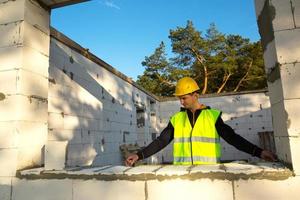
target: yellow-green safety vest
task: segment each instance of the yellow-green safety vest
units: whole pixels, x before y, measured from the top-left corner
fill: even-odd
[[[173,163],[177,165],[207,164],[215,164],[220,162],[221,153],[220,138],[215,127],[215,124],[221,112],[219,110],[211,109],[203,109],[197,119],[195,123],[193,129],[191,125],[186,111],[182,111],[175,114],[171,117],[170,121],[174,128],[173,160]]]

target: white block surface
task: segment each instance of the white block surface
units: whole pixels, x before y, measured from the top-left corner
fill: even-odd
[[[47,108],[47,102],[43,99],[42,99],[20,95],[12,95],[10,96],[6,96],[5,100],[0,101],[0,111],[1,109],[0,121],[24,120],[28,121],[41,122],[46,122],[48,117]]]
[[[195,180],[191,181],[182,179],[175,179],[171,180],[159,181],[156,180],[147,182],[148,200],[160,200],[183,199],[193,199],[197,198],[213,200],[232,200],[233,198],[232,184],[230,181],[222,180],[217,180],[203,179]],[[216,187],[217,189],[218,192],[216,192]]]
[[[293,16],[290,1],[275,0],[271,0],[270,2],[270,6],[276,10],[273,11],[277,14],[274,15],[275,19],[273,19],[272,24],[273,24],[273,28],[275,32],[277,31],[294,28]]]
[[[47,170],[51,170],[55,169],[57,170],[61,170],[65,168],[66,156],[66,151],[68,142],[66,141],[48,141],[46,145],[45,158],[45,169]]]
[[[17,168],[17,163],[18,149],[8,148],[10,149],[0,149],[0,161],[1,165],[0,166],[0,176],[15,176]]]
[[[295,200],[299,198],[300,177],[296,176],[297,177],[292,177],[286,180],[279,180],[275,181],[269,180],[239,180],[235,182],[235,198],[238,199],[248,200],[259,199],[273,199],[280,200],[293,199]]]
[[[13,22],[17,21],[22,20],[24,19],[25,1],[23,0],[19,0],[17,1],[8,1],[5,3],[1,3],[0,6],[0,24],[4,24]]]
[[[300,33],[300,29],[294,29],[292,30],[282,31],[274,33],[275,37],[276,49],[279,63],[284,64],[284,63],[288,63],[299,62],[300,58],[300,41],[299,37]]]
[[[55,200],[73,200],[72,195],[72,180],[65,179],[59,180],[46,180],[42,179],[38,180],[31,180],[29,181],[25,179],[15,179],[14,183],[13,181],[14,186],[12,196],[12,200]]]
[[[4,47],[15,46],[19,44],[22,44],[23,40],[24,29],[23,22],[19,21],[18,21],[16,22],[15,22],[3,25],[4,24],[0,24],[0,34],[2,37],[0,41],[0,47]]]
[[[83,181],[77,180],[79,181],[74,181],[73,196],[73,200],[80,200],[84,199],[95,200],[103,199],[108,200],[138,200],[145,199],[145,183],[142,181],[101,181],[91,180]]]
[[[294,64],[289,64],[283,65],[280,67],[281,81],[282,81],[283,93],[285,99],[298,98],[300,97],[300,82],[299,78],[300,74],[300,63],[292,63]]]

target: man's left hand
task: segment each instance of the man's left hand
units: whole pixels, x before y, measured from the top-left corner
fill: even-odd
[[[268,161],[273,162],[277,161],[277,156],[271,152],[267,150],[263,150],[261,153],[260,157],[265,160]]]

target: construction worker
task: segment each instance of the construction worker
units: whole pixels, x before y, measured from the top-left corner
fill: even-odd
[[[178,81],[174,95],[179,98],[180,102],[183,107],[180,111],[171,116],[170,121],[167,126],[155,140],[146,147],[135,154],[129,155],[125,161],[126,166],[133,166],[136,161],[144,159],[154,154],[162,149],[174,139],[173,150],[173,164],[185,165],[202,164],[215,164],[220,162],[221,153],[220,136],[227,142],[242,151],[268,161],[276,161],[276,156],[271,151],[264,150],[253,144],[234,132],[234,131],[231,127],[224,123],[221,117],[221,111],[211,108],[199,103],[199,93],[198,95],[199,87],[194,79],[188,77],[184,77]]]

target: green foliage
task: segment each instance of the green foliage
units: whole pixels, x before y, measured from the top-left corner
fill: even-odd
[[[171,41],[172,52],[174,53],[174,57],[168,59],[165,50],[165,45],[162,41],[151,56],[146,56],[142,64],[145,68],[144,74],[138,77],[137,83],[149,91],[159,96],[172,96],[177,80],[185,76],[193,77],[198,83],[200,88],[203,88],[202,94],[261,89],[266,87],[266,80],[264,68],[262,48],[260,42],[250,42],[250,40],[239,35],[226,35],[218,31],[215,24],[211,24],[203,36],[201,32],[196,29],[191,21],[187,21],[186,27],[178,27],[174,30],[170,30],[169,38]]]

